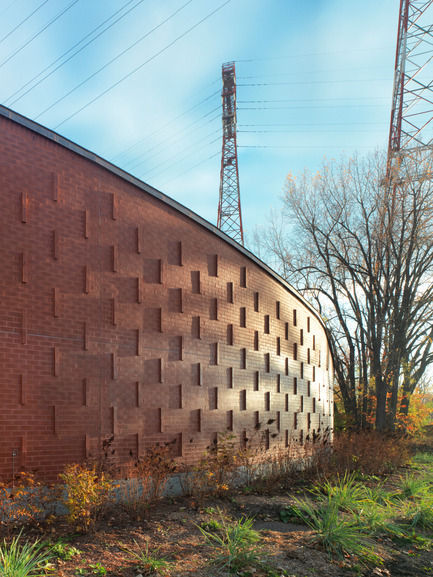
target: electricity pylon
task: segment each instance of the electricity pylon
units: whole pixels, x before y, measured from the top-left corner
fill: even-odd
[[[222,78],[223,82],[222,95],[222,115],[223,137],[219,195],[217,227],[242,245],[244,244],[241,213],[236,134],[236,86],[235,63],[229,62],[222,65]]]

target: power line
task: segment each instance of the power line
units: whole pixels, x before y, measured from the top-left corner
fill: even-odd
[[[174,177],[169,180],[162,183],[162,186],[164,186],[180,177],[201,165],[216,157],[220,155],[220,154],[219,150],[217,153],[200,162],[184,171],[182,173],[178,174]]]
[[[344,149],[363,148],[370,149],[372,146],[364,145],[359,146],[353,145],[301,145],[295,144],[297,145],[238,145],[238,148],[249,148],[280,149],[296,149],[300,148],[311,149],[311,148],[318,149]]]
[[[144,1],[145,0],[139,0],[136,5],[131,8],[108,26],[73,54],[35,84],[20,96],[9,104],[13,105],[20,100],[30,92],[53,74],[102,35],[116,24]],[[42,75],[53,66],[93,34],[115,16],[135,0],[129,0],[123,7],[118,10],[69,49],[25,84],[6,99],[5,104],[30,84]]]
[[[16,26],[5,36],[1,39],[0,38],[0,43],[1,43],[11,35],[19,28],[28,20],[50,0],[46,0],[41,4],[30,14]],[[1,14],[2,14],[16,2],[12,2],[5,10],[3,10]]]
[[[124,156],[129,152],[140,145],[149,140],[154,136],[161,133],[161,131],[183,117],[196,108],[197,108],[209,100],[220,94],[219,91],[213,93],[209,96],[194,105],[176,117],[165,124],[161,126],[159,126],[157,130],[143,138],[125,150],[113,157],[111,161],[114,162]],[[205,117],[203,117],[191,124],[194,124],[200,120]],[[212,111],[205,116],[211,113],[217,109],[213,109]],[[210,84],[213,85],[214,83]]]
[[[362,125],[384,125],[388,126],[388,124],[386,123],[358,122],[360,123],[352,122],[342,123],[285,123],[276,123],[254,124],[238,124],[238,127],[263,126],[323,126],[335,126],[339,125],[343,126]]]
[[[187,30],[170,43],[147,60],[101,93],[63,121],[55,126],[55,130],[69,120],[103,96],[111,90],[116,87],[124,81],[168,49],[185,36],[229,3],[232,0],[227,0],[222,4],[209,14]]]
[[[168,17],[124,50],[111,60],[88,77],[59,99],[52,104],[37,116],[35,118],[37,119],[55,106],[86,83],[93,78],[103,70],[113,63],[138,44],[158,29],[175,16],[184,8],[194,0],[189,0],[175,11]],[[56,128],[65,122],[66,120],[60,124],[55,127]]]
[[[309,99],[285,99],[253,100],[238,100],[237,102],[241,104],[267,103],[275,103],[298,102],[315,102],[338,101],[350,101],[381,100],[390,100],[386,97],[364,97],[360,98],[356,97],[357,98],[331,98]]]
[[[388,105],[384,104],[367,105],[363,104],[355,105],[317,106],[293,106],[269,107],[265,106],[261,107],[238,107],[238,110],[290,110],[313,109],[332,109],[336,108],[340,109],[353,108],[371,108],[388,107]]]
[[[237,76],[237,80],[244,80],[260,78],[282,77],[293,76],[306,75],[319,74],[323,74],[323,70],[302,70],[302,71],[286,73],[284,74],[265,74],[245,76]],[[343,68],[333,69],[327,70],[327,74],[338,72],[344,72],[351,71],[349,72],[359,71],[384,70],[388,70],[388,66],[372,66],[368,67],[357,67]]]
[[[141,178],[147,174],[151,173],[156,169],[162,166],[174,158],[175,158],[182,154],[186,151],[191,149],[195,147],[202,142],[205,141],[212,136],[217,133],[221,133],[221,127],[217,130],[216,130],[199,140],[194,142],[193,144],[188,147],[183,149],[178,153],[158,164],[154,166],[149,170],[143,173],[140,177]],[[170,168],[174,166],[180,162],[184,162],[185,158],[190,158],[187,156],[172,164],[168,167]],[[220,140],[219,137],[206,145],[208,146]],[[156,176],[161,173],[157,173]]]
[[[30,43],[47,29],[62,16],[71,8],[81,0],[73,0],[67,7],[50,21],[19,48],[4,61],[0,64],[0,68],[1,67],[11,60],[14,57],[22,50],[30,44]]]
[[[132,171],[136,169],[147,160],[149,160],[158,154],[169,148],[175,144],[177,144],[189,136],[196,131],[204,127],[206,125],[221,117],[219,113],[217,116],[212,118],[205,123],[185,133],[185,129],[184,129],[173,135],[172,135],[170,139],[174,138],[180,134],[183,136],[173,143],[168,144],[163,148],[152,155],[151,156],[147,156],[149,153],[157,149],[168,142],[167,141],[158,144],[149,149],[134,159],[124,165],[125,168],[131,164],[134,164],[137,160],[146,156],[145,160],[140,161],[131,168]],[[211,111],[187,127],[188,128],[192,126],[201,120],[202,120],[217,110],[220,111],[220,107]]]
[[[9,5],[0,12],[0,17],[3,14],[13,6],[18,0],[13,0]]]
[[[340,80],[312,81],[297,82],[290,82],[268,83],[249,83],[239,84],[236,86],[272,86],[295,85],[318,84],[324,85],[323,84],[348,83],[358,83],[385,82],[389,82],[389,79],[362,79]]]
[[[352,130],[349,129],[345,130],[307,130],[309,131],[301,130],[238,130],[237,133],[271,133],[275,134],[276,133],[303,133],[307,134],[320,133],[332,134],[333,133],[344,133],[348,132],[353,133],[359,133],[366,132],[370,133],[375,132],[381,133],[384,131],[378,130],[373,130],[369,129],[363,130]]]
[[[366,52],[376,52],[378,51],[375,47],[370,49],[359,49],[353,50],[335,51],[315,53],[297,54],[292,54],[289,56],[272,57],[258,58],[236,60],[237,63],[247,63],[265,61],[279,60],[283,60],[297,58],[301,58],[315,56],[325,56],[343,54]],[[389,51],[385,48],[380,51]]]

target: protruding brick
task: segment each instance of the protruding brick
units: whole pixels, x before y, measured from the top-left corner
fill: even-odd
[[[21,195],[21,219],[22,223],[27,223],[27,219],[28,213],[27,215],[28,205],[28,196],[26,192],[22,192]]]
[[[21,257],[21,282],[23,283],[27,283],[28,281],[28,256],[27,252],[22,252]]]
[[[52,199],[56,202],[58,202],[59,198],[59,175],[57,172],[53,172],[52,175]]]
[[[21,314],[21,344],[27,344],[27,311],[23,310]]]

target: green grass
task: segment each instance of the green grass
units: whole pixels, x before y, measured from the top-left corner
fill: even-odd
[[[9,545],[4,541],[0,548],[0,575],[3,577],[36,577],[45,575],[44,569],[48,567],[51,556],[50,552],[42,551],[43,546],[38,540],[31,544],[27,542],[19,544],[21,533],[13,539]]]
[[[252,529],[253,522],[253,518],[246,518],[239,520],[233,524],[229,523],[220,512],[221,526],[217,532],[209,531],[199,526],[197,527],[205,538],[206,542],[213,549],[214,555],[212,562],[230,573],[235,573],[240,570],[244,570],[249,567],[253,567],[261,564],[260,550],[257,544],[260,539],[260,535]]]
[[[54,556],[59,559],[63,560],[68,561],[76,556],[81,554],[80,550],[73,546],[68,545],[61,540],[60,540],[55,543],[49,546],[49,552]]]
[[[416,459],[420,466],[421,472],[400,477],[397,489],[391,492],[385,489],[386,480],[372,488],[359,483],[357,475],[347,473],[333,481],[328,480],[314,486],[310,493],[314,499],[295,499],[296,505],[287,507],[280,512],[280,518],[287,522],[299,519],[314,531],[313,541],[323,547],[331,557],[344,558],[347,554],[357,556],[361,564],[380,561],[379,557],[372,552],[372,538],[386,535],[397,542],[413,543],[417,548],[422,538],[430,542],[433,531],[433,480],[429,466],[432,461],[429,454],[423,454]]]
[[[222,527],[221,523],[214,519],[210,519],[210,520],[202,522],[200,525],[201,528],[207,531],[215,532],[221,529],[222,529]]]
[[[430,493],[431,495],[433,492],[433,486],[432,482],[430,478],[424,475],[406,474],[406,477],[400,477],[399,487],[400,491],[400,497],[405,499],[409,499],[420,498]]]
[[[411,461],[416,464],[419,465],[428,465],[433,466],[433,453],[421,452],[423,453],[417,453],[412,457]]]
[[[355,473],[346,473],[342,477],[338,474],[336,481],[332,482],[328,480],[315,486],[311,492],[314,498],[321,502],[325,503],[329,501],[340,510],[350,512],[356,511],[359,507],[361,502],[364,498],[364,486],[355,480],[356,476]]]
[[[343,559],[348,555],[356,555],[361,563],[379,562],[380,558],[373,552],[371,540],[362,529],[358,517],[345,515],[340,510],[340,499],[330,494],[317,505],[309,500],[297,500],[297,513],[300,519],[315,532],[311,541],[320,545],[326,550],[331,558],[337,557]]]
[[[88,575],[89,573],[93,575],[98,575],[96,576],[102,577],[107,574],[107,569],[99,563],[95,563],[97,564],[90,564],[86,567],[84,568],[80,568],[75,571],[76,575]]]
[[[142,571],[143,575],[164,574],[168,569],[170,563],[159,554],[160,548],[155,549],[152,551],[149,550],[149,542],[147,541],[144,549],[141,549],[137,542],[135,540],[136,550],[128,550],[129,555],[136,564],[138,568]]]

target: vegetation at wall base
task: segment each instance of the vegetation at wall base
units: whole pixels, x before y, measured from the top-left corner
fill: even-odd
[[[316,460],[312,446],[294,442],[284,451],[261,450],[259,442],[251,447],[247,459],[256,454],[259,458],[256,479],[252,476],[253,468],[247,472],[248,491],[238,485],[240,477],[233,465],[245,459],[246,444],[236,445],[229,434],[220,436],[220,447],[213,450],[196,465],[203,467],[200,500],[193,494],[165,499],[153,487],[164,486],[167,472],[175,469],[168,450],[167,459],[160,457],[166,450],[155,447],[156,462],[162,463],[157,485],[147,484],[150,497],[137,494],[138,504],[125,507],[117,479],[110,478],[109,467],[89,463],[67,468],[64,479],[65,486],[74,498],[64,496],[64,504],[69,507],[69,515],[52,518],[43,514],[37,522],[27,523],[29,516],[22,516],[25,526],[19,534],[20,521],[15,516],[9,527],[3,526],[4,551],[34,544],[38,552],[51,557],[51,568],[41,569],[41,574],[71,577],[78,575],[97,575],[111,577],[134,577],[138,574],[178,575],[185,562],[198,577],[232,574],[255,577],[299,576],[382,575],[394,577],[393,564],[403,565],[409,577],[427,577],[433,546],[433,464],[428,437],[415,443],[423,452],[412,455],[412,442],[401,436],[391,436],[381,444],[382,463],[375,457],[380,442],[374,433],[343,432],[336,435],[335,450],[331,451],[325,437],[318,447]],[[209,466],[226,468],[216,476],[218,482],[230,483],[228,491],[205,490]],[[137,480],[137,468],[131,460],[131,469],[122,468],[123,473],[130,470]],[[351,441],[352,454],[350,459],[343,439]],[[22,488],[17,480],[15,489],[24,496],[24,475]],[[289,525],[290,533],[284,534],[282,520]],[[350,468],[344,470],[343,463],[349,463]],[[33,512],[32,496],[28,503]]]

